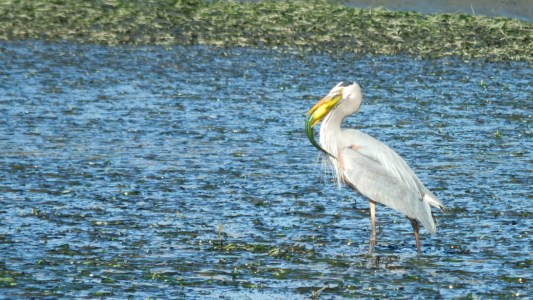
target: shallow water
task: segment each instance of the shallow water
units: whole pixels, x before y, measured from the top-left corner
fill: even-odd
[[[533,72],[529,63],[491,63],[455,59],[417,60],[407,57],[378,57],[303,55],[264,50],[193,47],[105,47],[64,43],[0,42],[0,144],[0,296],[7,298],[47,297],[52,298],[244,298],[259,299],[310,298],[445,298],[460,297],[487,298],[530,297],[532,253],[533,85]],[[373,258],[366,257],[369,230],[367,200],[345,188],[339,192],[304,134],[304,113],[339,80],[361,82],[366,98],[359,115],[346,120],[346,126],[358,128],[379,138],[403,155],[424,182],[448,207],[447,213],[436,212],[440,227],[434,236],[422,231],[422,257],[417,257],[409,222],[403,216],[380,205],[377,218],[381,229]]]

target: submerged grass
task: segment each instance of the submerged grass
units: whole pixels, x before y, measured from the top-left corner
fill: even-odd
[[[324,52],[348,52],[392,55],[397,54],[407,54],[423,57],[436,57],[455,55],[467,58],[488,58],[494,60],[522,60],[531,61],[533,57],[533,24],[510,18],[493,18],[455,14],[442,14],[424,15],[412,12],[395,12],[379,9],[366,9],[348,8],[336,2],[323,0],[305,1],[301,0],[246,2],[191,0],[159,0],[145,1],[109,0],[91,1],[5,0],[0,3],[0,40],[27,39],[66,40],[113,45],[120,44],[155,44],[162,45],[179,44],[183,45],[200,44],[222,46],[253,46]]]

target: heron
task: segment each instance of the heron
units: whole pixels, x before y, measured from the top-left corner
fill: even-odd
[[[349,85],[340,82],[323,98],[319,101],[307,112],[306,125],[306,133],[311,143],[318,149],[325,154],[332,166],[339,186],[345,185],[357,191],[368,199],[370,210],[371,231],[368,254],[371,255],[377,242],[376,231],[376,204],[380,203],[405,215],[411,223],[413,229],[418,255],[422,254],[421,249],[419,231],[419,223],[430,233],[436,233],[436,219],[431,210],[432,205],[442,211],[445,207],[442,203],[431,191],[426,188],[402,157],[386,145],[373,137],[358,130],[341,128],[341,125],[345,118],[358,112],[363,101],[363,97],[360,86],[356,83]],[[321,121],[319,136],[320,144],[315,141],[313,128]]]

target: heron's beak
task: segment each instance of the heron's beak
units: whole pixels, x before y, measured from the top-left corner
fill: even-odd
[[[321,121],[342,98],[342,93],[338,93],[326,96],[318,102],[307,112],[306,127],[306,133],[310,141],[316,148],[325,153],[331,156],[331,154],[326,151],[315,141],[313,131],[313,127]]]
[[[340,92],[335,94],[326,96],[318,102],[308,111],[306,115],[308,116],[307,122],[313,127],[321,121],[331,110],[342,98],[342,94]]]

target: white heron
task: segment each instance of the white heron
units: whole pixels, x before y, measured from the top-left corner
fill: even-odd
[[[380,203],[404,214],[410,221],[413,228],[418,254],[421,253],[419,230],[419,222],[430,233],[436,232],[436,220],[431,211],[431,205],[443,210],[444,206],[438,198],[424,186],[414,172],[402,158],[385,144],[370,136],[358,130],[341,128],[341,124],[346,117],[359,111],[363,98],[360,86],[356,83],[345,85],[341,82],[307,112],[306,132],[309,139],[314,146],[328,155],[336,176],[339,185],[344,184],[352,188],[368,198],[370,207],[371,232],[368,254],[372,253],[377,241],[376,234],[376,203]],[[319,134],[320,140],[320,145],[314,140],[313,127],[322,120]]]

